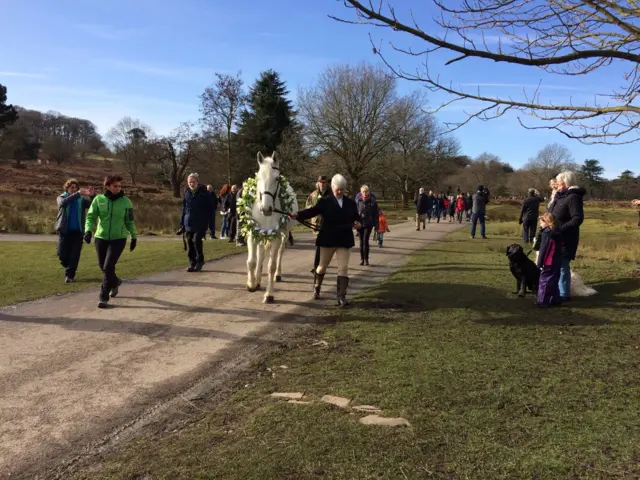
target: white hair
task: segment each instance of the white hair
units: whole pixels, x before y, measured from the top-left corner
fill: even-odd
[[[577,186],[577,177],[575,173],[571,171],[565,171],[560,173],[559,173],[556,178],[557,181],[565,183],[566,187],[568,188]]]
[[[333,188],[346,189],[347,185],[347,181],[343,175],[339,174],[335,174],[332,178],[331,183],[331,187]]]
[[[199,177],[198,173],[192,173],[188,175],[188,178],[192,177],[198,179],[199,179]]]
[[[420,188],[419,191],[420,195],[421,194],[425,192],[425,189],[424,188]]]

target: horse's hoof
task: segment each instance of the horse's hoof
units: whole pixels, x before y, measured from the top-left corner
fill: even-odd
[[[251,293],[257,292],[255,291],[258,289],[254,288],[251,288],[251,287],[247,285],[247,291]]]
[[[282,282],[282,277],[280,275],[276,275],[278,276],[275,276],[275,281],[278,282]]]
[[[272,304],[276,301],[275,300],[273,296],[266,296],[264,299],[263,303],[268,304]]]

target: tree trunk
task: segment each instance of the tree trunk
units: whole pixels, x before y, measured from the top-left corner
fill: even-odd
[[[410,194],[411,192],[404,190],[401,192],[402,200],[402,205],[405,209],[409,208],[409,200]]]
[[[175,180],[172,180],[171,185],[172,185],[172,189],[173,197],[176,198],[181,198],[180,183]]]

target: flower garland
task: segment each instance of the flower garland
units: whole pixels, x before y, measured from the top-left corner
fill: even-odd
[[[243,184],[243,189],[242,194],[237,203],[238,217],[242,234],[247,237],[250,232],[255,241],[267,243],[283,234],[289,222],[289,217],[281,215],[277,228],[268,230],[261,228],[252,215],[252,210],[257,194],[257,177],[247,179]],[[294,195],[290,195],[288,191],[289,184],[284,176],[280,176],[279,181],[278,197],[280,201],[280,208],[283,212],[290,213],[293,211]]]

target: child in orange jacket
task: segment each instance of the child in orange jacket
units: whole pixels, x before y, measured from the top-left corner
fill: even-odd
[[[383,240],[385,232],[390,232],[386,218],[382,210],[379,210],[379,214],[377,234],[378,247],[383,248]]]

